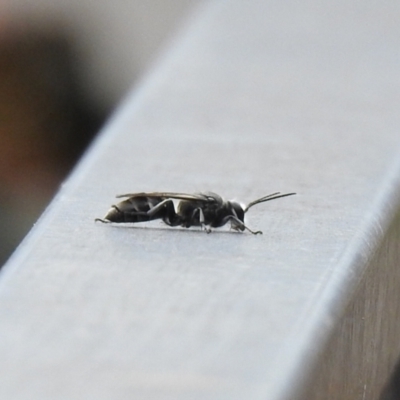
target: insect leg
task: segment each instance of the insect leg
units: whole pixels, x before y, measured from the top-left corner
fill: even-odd
[[[172,206],[173,211],[174,210],[173,203],[173,201],[169,199],[165,199],[146,212],[149,217],[155,217],[151,219],[155,219],[158,218],[154,216],[159,212],[159,211],[167,208],[167,209],[171,208],[168,206]]]
[[[236,230],[240,230],[242,231],[245,229],[252,233],[253,234],[262,234],[262,231],[253,231],[249,228],[240,220],[235,216],[231,215],[227,215],[222,221],[221,226],[225,225],[229,220],[231,223],[231,227]]]
[[[124,211],[126,218],[126,222],[141,222],[164,218],[166,213],[168,214],[175,213],[173,203],[171,199],[166,199],[153,206],[153,207],[146,211],[137,211],[139,210],[131,211]],[[114,208],[118,209],[115,205]]]
[[[202,208],[199,207],[194,210],[192,218],[197,210],[199,211],[199,220],[201,227],[201,229],[203,229],[208,233],[212,232],[211,231],[211,229],[207,228],[205,224],[205,219],[204,214]]]
[[[162,218],[163,222],[170,226],[176,226],[181,224],[181,217],[176,213],[173,201],[170,199],[165,199],[156,205],[152,208],[146,213],[150,220]]]
[[[177,226],[182,223],[182,219],[180,215],[176,213],[173,200],[169,199],[165,199],[150,210],[148,212],[152,219],[156,219],[161,218],[166,225],[173,226]]]

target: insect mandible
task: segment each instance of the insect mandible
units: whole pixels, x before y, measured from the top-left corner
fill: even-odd
[[[231,228],[237,231],[242,231],[247,230],[253,234],[262,234],[262,231],[254,231],[247,227],[244,222],[244,217],[247,211],[253,206],[260,203],[284,197],[295,195],[297,193],[290,193],[282,194],[278,192],[271,194],[250,202],[247,206],[242,206],[239,202],[225,200],[216,193],[210,192],[191,194],[168,192],[152,192],[150,193],[142,192],[138,193],[118,195],[117,198],[126,198],[126,199],[111,207],[103,219],[98,218],[94,221],[99,221],[105,223],[135,223],[160,219],[166,224],[173,227],[180,226],[187,228],[194,226],[199,226],[209,234],[212,228],[219,228],[230,222]],[[173,200],[180,200],[176,210]]]

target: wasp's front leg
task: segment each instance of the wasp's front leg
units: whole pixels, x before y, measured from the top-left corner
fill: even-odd
[[[239,230],[242,231],[246,229],[247,230],[253,234],[257,235],[258,234],[262,234],[262,231],[254,231],[249,228],[240,220],[236,217],[232,215],[229,215],[222,220],[222,222],[221,226],[226,224],[227,222],[231,222],[231,228],[235,230]]]

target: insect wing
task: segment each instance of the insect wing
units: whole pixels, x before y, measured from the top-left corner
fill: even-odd
[[[168,198],[180,200],[202,201],[206,202],[209,201],[208,197],[204,195],[200,194],[190,194],[170,192],[140,192],[142,193],[122,194],[115,197],[120,198],[126,197],[131,198],[141,197],[156,198],[168,199]]]

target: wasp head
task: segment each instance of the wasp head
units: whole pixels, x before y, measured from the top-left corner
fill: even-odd
[[[232,210],[234,214],[240,221],[244,222],[244,215],[245,213],[242,205],[237,202],[233,201],[230,201],[230,205]]]
[[[235,230],[243,231],[245,229],[244,226],[244,215],[245,213],[242,205],[237,202],[233,201],[229,201],[230,211],[231,214],[238,219],[241,223],[240,225],[239,223],[232,220],[231,221],[231,227]]]

